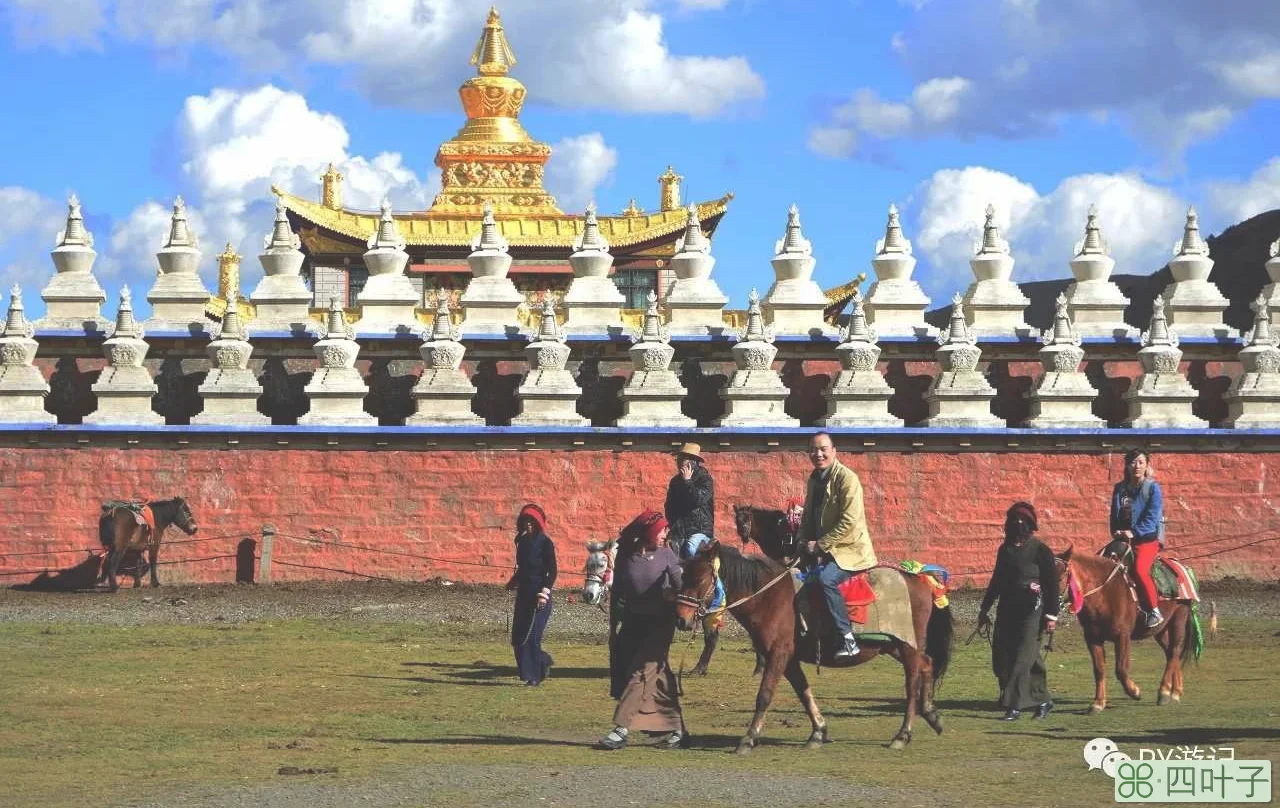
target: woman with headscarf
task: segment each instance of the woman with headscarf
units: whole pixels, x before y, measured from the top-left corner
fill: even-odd
[[[541,507],[532,503],[524,506],[518,514],[516,525],[516,569],[507,584],[507,589],[516,591],[511,638],[519,677],[526,685],[537,686],[546,678],[553,663],[553,658],[542,649],[542,641],[552,610],[551,594],[557,575],[557,566],[554,542],[545,534],[546,514]]]
[[[1163,498],[1161,488],[1154,478],[1150,455],[1146,450],[1132,449],[1125,454],[1124,478],[1114,486],[1111,507],[1110,524],[1113,539],[1129,543],[1133,553],[1132,569],[1137,582],[1141,608],[1146,613],[1145,623],[1148,628],[1156,628],[1164,619],[1158,605],[1157,591],[1151,573],[1158,551],[1163,545]]]
[[[980,628],[991,625],[989,611],[994,601],[999,600],[992,645],[992,666],[1000,687],[999,704],[1006,709],[1004,720],[1017,720],[1023,710],[1035,708],[1034,718],[1043,719],[1054,706],[1047,688],[1046,671],[1040,652],[1040,631],[1051,633],[1055,630],[1059,603],[1058,578],[1052,551],[1035,536],[1039,524],[1034,507],[1027,502],[1017,502],[1007,511],[1004,529],[1005,539],[997,553],[996,564],[982,603],[978,620]]]
[[[612,610],[619,620],[619,628],[610,643],[611,693],[618,701],[613,718],[614,729],[599,742],[606,749],[619,749],[627,745],[630,732],[636,731],[666,735],[659,744],[661,748],[672,749],[687,746],[687,735],[679,702],[677,681],[669,665],[668,655],[675,628],[674,598],[681,588],[681,567],[675,553],[664,543],[670,530],[666,518],[658,511],[646,510],[634,519],[621,533],[614,579]]]

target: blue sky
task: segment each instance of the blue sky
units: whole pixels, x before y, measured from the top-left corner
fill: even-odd
[[[1016,260],[1015,281],[1064,277],[1090,201],[1097,203],[1119,272],[1148,273],[1166,261],[1189,204],[1196,205],[1207,233],[1280,204],[1280,3],[1248,0],[1210,6],[1185,0],[1155,4],[1133,0],[815,1],[715,0],[520,0],[498,5],[531,96],[522,119],[531,134],[556,146],[547,183],[570,211],[594,199],[603,211],[620,211],[633,195],[644,208],[657,207],[657,176],[670,162],[686,177],[685,199],[737,194],[713,244],[717,279],[736,309],[772,283],[771,252],[794,202],[819,260],[814,278],[828,288],[866,270],[890,202],[899,204],[919,261],[915,276],[939,306],[972,281],[967,259],[986,203],[994,203]],[[205,252],[204,276],[212,287],[216,255],[229,239],[245,256],[245,292],[258,280],[255,257],[270,223],[268,186],[273,182],[313,196],[324,162],[343,165],[350,204],[371,207],[386,193],[398,209],[426,207],[439,182],[433,153],[463,122],[456,94],[489,4],[467,0],[191,0],[175,7],[157,0],[0,0],[1,101],[11,114],[0,134],[0,284],[22,283],[30,317],[44,310],[37,294],[53,271],[48,256],[71,190],[79,194],[97,243],[97,273],[112,297],[126,281],[144,298],[174,194],[186,197]]]

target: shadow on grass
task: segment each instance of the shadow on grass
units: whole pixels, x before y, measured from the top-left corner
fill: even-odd
[[[1109,738],[1118,744],[1140,744],[1169,746],[1206,744],[1211,745],[1227,742],[1255,739],[1268,740],[1280,740],[1280,729],[1264,727],[1179,727],[1155,729],[1145,732],[1126,735],[1118,735],[1113,732],[1108,734]],[[1090,740],[1095,734],[1084,733],[1077,735],[1069,735],[1064,737],[1085,741]]]
[[[95,589],[103,557],[90,552],[85,559],[73,566],[52,572],[44,571],[25,584],[16,584],[10,587],[15,590],[49,592],[79,592]],[[130,558],[127,554],[122,560],[120,571],[124,572]]]
[[[421,662],[402,662],[401,666],[430,668],[453,679],[484,680],[507,678],[515,678],[517,674],[516,667],[509,665],[497,665],[480,661],[471,663]],[[561,667],[553,664],[549,678],[572,679],[608,679],[609,671],[604,667]]]
[[[438,738],[361,738],[366,742],[394,745],[461,746],[552,746],[582,748],[599,748],[597,740],[583,741],[500,735],[470,735]],[[692,733],[690,737],[691,745],[683,751],[735,751],[741,737],[736,735],[706,734]],[[651,736],[644,733],[633,733],[640,738],[629,743],[628,748],[655,747],[667,733],[655,733]],[[804,740],[771,739],[761,737],[757,746],[781,748],[803,746]],[[873,743],[860,744],[856,743],[852,745],[877,745]],[[678,754],[678,750],[670,750],[674,754]]]

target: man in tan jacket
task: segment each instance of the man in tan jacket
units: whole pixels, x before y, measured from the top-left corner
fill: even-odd
[[[867,528],[860,480],[852,470],[839,463],[831,435],[819,431],[810,439],[809,456],[814,468],[808,481],[800,534],[808,553],[817,559],[817,573],[828,608],[844,644],[835,653],[836,659],[856,656],[859,651],[840,586],[856,573],[875,566],[877,561]]]

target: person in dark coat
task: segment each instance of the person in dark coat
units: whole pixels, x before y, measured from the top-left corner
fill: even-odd
[[[511,638],[519,677],[526,685],[537,686],[546,678],[553,663],[553,658],[542,649],[542,640],[552,612],[551,594],[558,572],[554,542],[545,533],[546,513],[537,504],[526,504],[518,514],[516,526],[516,569],[507,584],[507,589],[516,591]]]
[[[669,539],[670,545],[678,554],[692,536],[699,533],[714,538],[714,487],[713,478],[707,470],[698,443],[684,443],[675,454],[677,472],[669,483],[664,510],[666,519],[670,527]]]
[[[665,735],[659,746],[668,749],[684,747],[688,743],[675,676],[670,667],[668,656],[675,629],[674,599],[681,589],[682,573],[678,557],[665,543],[669,530],[666,519],[657,510],[646,510],[622,531],[614,580],[614,611],[620,618],[619,628],[610,645],[611,691],[617,702],[613,718],[614,729],[600,740],[600,745],[607,749],[619,749],[627,745],[630,734],[637,731]]]
[[[1006,709],[1004,720],[1017,720],[1023,710],[1035,708],[1034,718],[1043,719],[1054,706],[1047,688],[1046,671],[1040,652],[1040,632],[1052,633],[1055,629],[1059,604],[1058,578],[1052,551],[1034,536],[1039,527],[1034,507],[1027,502],[1017,502],[1006,512],[1005,539],[998,551],[995,568],[980,609],[979,628],[992,625],[989,612],[994,601],[999,600],[992,644],[992,666],[1000,687],[1000,705]]]

